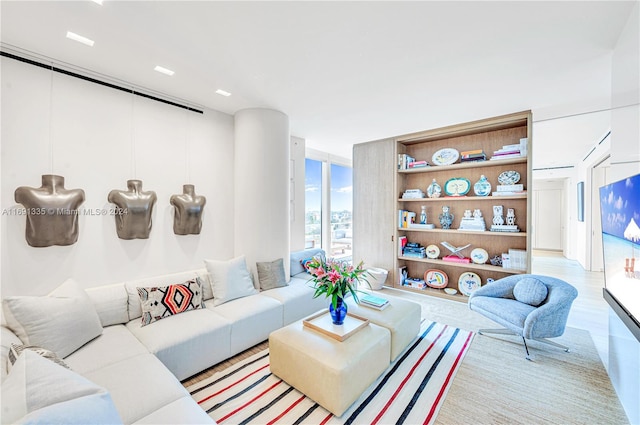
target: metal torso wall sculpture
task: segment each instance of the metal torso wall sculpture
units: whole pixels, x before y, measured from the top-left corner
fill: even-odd
[[[74,244],[78,238],[78,207],[85,201],[85,195],[83,189],[64,189],[64,177],[56,175],[42,175],[42,186],[38,188],[21,186],[16,189],[14,195],[16,202],[22,204],[26,210],[26,240],[31,247],[46,247],[54,245],[66,246]]]
[[[170,202],[175,208],[173,229],[175,234],[179,235],[200,234],[202,223],[202,217],[203,209],[206,203],[206,197],[196,195],[194,185],[183,185],[183,194],[170,196]]]
[[[119,238],[128,240],[133,239],[148,239],[152,226],[152,211],[157,198],[156,193],[152,191],[142,192],[142,180],[127,180],[128,191],[112,190],[108,195],[108,201],[115,204],[118,208],[115,215],[116,227],[117,233]]]

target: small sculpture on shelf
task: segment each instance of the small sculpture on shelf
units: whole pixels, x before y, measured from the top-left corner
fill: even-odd
[[[427,191],[427,196],[430,198],[438,198],[441,196],[442,190],[439,184],[437,183],[435,177],[432,181],[432,183],[428,186]]]
[[[426,205],[422,205],[421,207],[420,220],[420,224],[427,224],[427,218]]]
[[[515,210],[512,208],[508,208],[507,213],[506,225],[503,215],[503,206],[493,206],[494,217],[493,218],[493,223],[490,230],[492,231],[511,232],[519,232],[518,228],[515,224]]]
[[[443,206],[442,208],[442,212],[439,216],[439,219],[442,229],[450,229],[453,222],[454,216],[450,211],[450,210],[449,206]]]
[[[514,209],[510,208],[507,209],[506,224],[509,225],[515,225],[515,214]]]
[[[475,209],[472,215],[471,210],[466,210],[459,226],[459,230],[475,231],[486,231],[486,226],[480,209]]]
[[[502,225],[504,224],[503,211],[503,207],[501,206],[493,206],[493,222],[492,220],[493,225],[498,226]]]

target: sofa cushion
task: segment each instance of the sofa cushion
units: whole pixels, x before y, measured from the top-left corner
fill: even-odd
[[[140,320],[133,320],[126,325],[127,329],[179,379],[184,379],[230,357],[231,325],[229,321],[209,309],[205,308],[191,311],[156,322],[149,326],[141,326]],[[206,302],[211,303],[213,299]]]
[[[513,292],[514,297],[517,301],[536,307],[542,304],[547,297],[548,293],[548,288],[541,280],[530,277],[519,280],[514,287]]]
[[[274,288],[287,286],[287,280],[286,282],[284,267],[282,258],[280,258],[271,262],[256,262],[259,284],[261,291],[272,289]]]
[[[97,313],[100,318],[103,327],[118,324],[124,324],[129,321],[128,306],[128,295],[123,283],[108,285],[86,289],[86,292],[93,303]]]
[[[130,424],[185,396],[188,396],[188,392],[163,364],[153,354],[147,353],[131,357],[84,374],[86,378],[108,390],[124,424]]]
[[[42,357],[33,351],[25,350],[18,358],[13,368],[2,385],[2,423],[64,424],[110,424],[121,423],[121,418],[108,392],[89,380]]]
[[[267,296],[275,299],[283,304],[283,325],[287,325],[303,318],[307,317],[321,309],[327,308],[328,303],[327,299],[323,297],[313,298],[314,290],[309,286],[305,280],[295,276],[291,278],[288,287],[276,288],[261,292],[261,295]]]
[[[11,344],[8,355],[8,360],[7,369],[10,371],[12,367],[16,362],[18,358],[24,350],[28,350],[32,351],[41,356],[57,364],[66,368],[70,368],[67,364],[53,352],[44,348],[36,346],[27,346],[20,344]]]
[[[204,308],[202,286],[199,276],[180,284],[175,284],[167,286],[155,287],[141,287],[137,288],[141,303],[142,315],[141,325],[145,326],[162,319],[168,317],[191,310]]]
[[[185,396],[181,398],[161,407],[157,410],[140,419],[135,422],[136,425],[173,425],[178,424],[183,425],[194,424],[192,425],[211,424],[215,424],[215,422],[195,400],[190,396]]]
[[[317,255],[321,255],[324,259],[325,255],[325,251],[321,249],[315,248],[292,252],[290,255],[290,276],[294,276],[300,273],[306,272],[302,264],[302,260],[308,259],[312,258]]]
[[[283,306],[279,301],[261,294],[257,294],[233,300],[218,306],[213,306],[214,299],[206,302],[207,308],[225,318],[230,324],[230,355],[236,354],[267,339],[270,332],[283,326]]]
[[[149,354],[149,350],[127,329],[125,325],[115,325],[104,328],[102,334],[67,357],[64,360],[73,370],[84,375],[90,372],[103,368],[107,366],[142,354]],[[140,320],[135,320],[138,324]]]
[[[72,279],[68,279],[47,296],[42,297],[26,296],[16,296],[5,298],[3,302],[3,312],[9,328],[27,345],[36,345],[51,350],[63,358],[102,333],[102,325],[91,300],[84,291]]]
[[[257,293],[252,280],[251,275],[246,266],[246,261],[244,255],[226,261],[210,260],[204,260],[207,269],[209,273],[214,296],[212,305],[217,306],[234,299],[249,296]]]

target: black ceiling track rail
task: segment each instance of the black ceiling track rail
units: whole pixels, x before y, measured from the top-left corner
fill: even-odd
[[[163,103],[198,113],[203,114],[202,110],[197,109],[138,91],[134,89],[120,86],[83,75],[70,71],[56,67],[52,65],[39,62],[9,53],[0,50],[0,56],[2,56],[45,69],[57,72],[66,75],[77,78],[100,85],[145,98]]]

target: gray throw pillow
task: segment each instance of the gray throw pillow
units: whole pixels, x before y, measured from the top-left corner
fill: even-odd
[[[514,297],[517,301],[536,307],[542,304],[547,297],[548,293],[548,288],[543,282],[534,278],[528,277],[520,280],[514,287],[513,291]]]
[[[283,260],[284,259],[280,258],[270,262],[256,262],[260,288],[262,291],[270,289],[287,286],[284,269]]]

